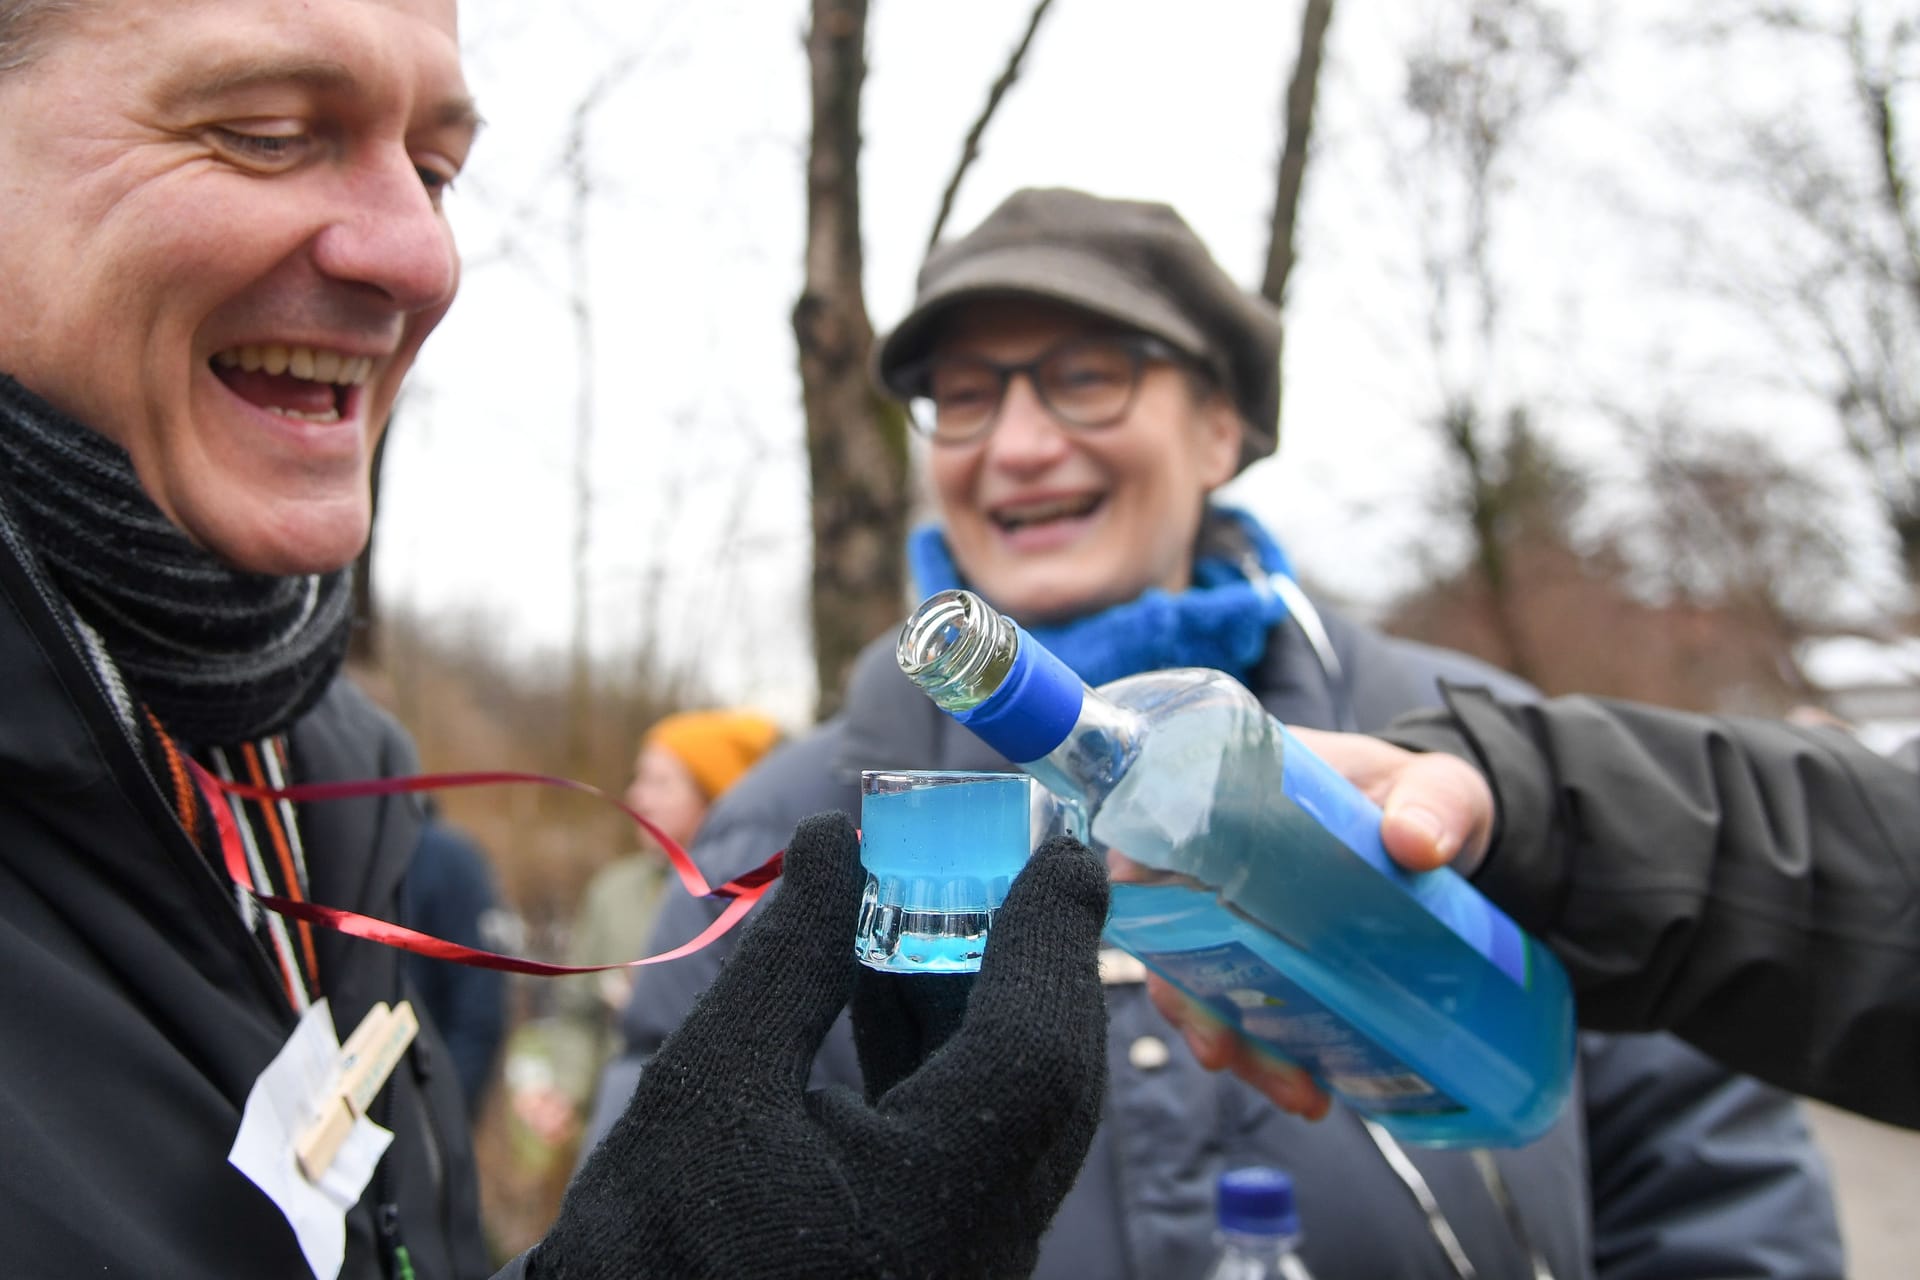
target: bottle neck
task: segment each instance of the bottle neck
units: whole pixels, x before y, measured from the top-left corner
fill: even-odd
[[[1099,807],[1137,755],[1146,728],[1143,718],[1095,691],[1041,643],[970,591],[954,590],[933,595],[914,612],[903,629],[895,654],[903,672],[945,711],[1086,816]]]
[[[1278,1235],[1265,1232],[1251,1232],[1223,1229],[1217,1231],[1218,1239],[1223,1250],[1233,1250],[1250,1257],[1264,1258],[1275,1258],[1293,1255],[1300,1240],[1297,1234]]]
[[[1137,757],[1146,729],[1141,715],[1108,699],[1096,690],[1088,689],[1083,693],[1080,711],[1065,739],[1044,757],[1022,766],[1048,789],[1089,815],[1099,808]]]

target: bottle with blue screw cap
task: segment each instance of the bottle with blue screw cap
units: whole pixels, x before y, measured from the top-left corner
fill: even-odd
[[[899,666],[939,707],[1037,780],[1071,811],[1076,832],[1098,850],[1121,853],[1149,873],[1114,885],[1106,935],[1263,1052],[1303,1067],[1331,1094],[1409,1143],[1452,1147],[1515,1146],[1532,1141],[1548,1130],[1568,1097],[1576,1040],[1566,973],[1546,949],[1449,868],[1412,875],[1390,861],[1380,841],[1380,810],[1276,720],[1243,685],[1218,671],[1170,670],[1143,673],[1092,689],[1022,628],[968,591],[949,591],[923,601],[900,634]]]
[[[1290,1176],[1282,1170],[1266,1167],[1233,1169],[1221,1174],[1217,1190],[1218,1254],[1206,1280],[1310,1280],[1310,1274],[1296,1252],[1302,1236]]]

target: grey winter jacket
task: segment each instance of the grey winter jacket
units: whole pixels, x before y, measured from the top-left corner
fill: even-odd
[[[1480,1278],[1533,1277],[1531,1249],[1560,1280],[1749,1276],[1840,1277],[1845,1267],[1826,1172],[1791,1098],[1723,1070],[1671,1038],[1583,1036],[1578,1097],[1548,1136],[1526,1148],[1493,1154],[1499,1177],[1490,1185],[1470,1152],[1406,1149],[1413,1177],[1402,1177],[1355,1114],[1340,1108],[1317,1125],[1280,1113],[1235,1079],[1202,1071],[1135,984],[1109,986],[1110,1086],[1105,1118],[1079,1180],[1050,1227],[1036,1274],[1049,1280],[1176,1280],[1203,1275],[1211,1249],[1213,1183],[1222,1168],[1250,1162],[1279,1164],[1294,1173],[1306,1236],[1305,1259],[1319,1280],[1458,1277],[1419,1199],[1428,1196]],[[1010,768],[933,706],[897,672],[889,636],[862,655],[842,714],[770,757],[720,802],[694,852],[709,877],[742,873],[782,846],[799,818],[828,808],[858,813],[857,774],[863,768]],[[1467,659],[1384,637],[1326,615],[1323,656],[1296,625],[1278,627],[1253,685],[1269,709],[1290,724],[1375,729],[1409,709],[1436,704],[1438,679],[1472,680],[1523,693],[1512,680]],[[651,1054],[711,979],[725,952],[725,940],[694,957],[642,970],[624,1026],[629,1046],[605,1076],[592,1136],[605,1132]],[[685,942],[714,918],[711,904],[674,894],[666,906],[651,949]],[[815,1081],[858,1084],[858,1069],[843,1014],[815,1063]]]
[[[1605,1029],[1670,1029],[1724,1061],[1778,1084],[1893,1123],[1920,1129],[1920,780],[1911,757],[1886,760],[1841,732],[1750,719],[1707,717],[1577,697],[1530,705],[1497,702],[1485,691],[1449,690],[1448,708],[1396,726],[1391,735],[1413,747],[1450,750],[1482,765],[1497,791],[1501,829],[1475,882],[1563,957],[1578,993],[1582,1023]]]

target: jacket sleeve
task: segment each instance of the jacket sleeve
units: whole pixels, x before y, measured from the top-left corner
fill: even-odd
[[[1586,1034],[1581,1038],[1583,1094],[1588,1135],[1595,1280],[1683,1280],[1741,1275],[1788,1275],[1811,1280],[1840,1280],[1845,1274],[1844,1251],[1829,1172],[1794,1098],[1772,1087],[1730,1072],[1672,1036]]]
[[[1878,756],[1840,732],[1756,720],[1712,718],[1577,697],[1524,706],[1497,701],[1483,691],[1452,688],[1446,710],[1400,721],[1388,736],[1415,749],[1450,751],[1480,765],[1496,791],[1500,824],[1475,884],[1561,956],[1577,989],[1582,1023],[1600,1030],[1672,1030],[1725,1063],[1785,1087],[1891,1123],[1920,1128],[1920,780],[1911,766]]]

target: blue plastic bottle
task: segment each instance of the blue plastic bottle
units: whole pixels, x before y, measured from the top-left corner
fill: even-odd
[[[1549,953],[1450,869],[1411,875],[1390,862],[1380,842],[1378,809],[1274,720],[1244,687],[1219,672],[1185,669],[1137,675],[1092,690],[1033,638],[971,593],[953,590],[924,601],[901,634],[899,665],[935,702],[1078,811],[1091,842],[1166,874],[1162,883],[1115,885],[1106,935],[1270,1053],[1304,1067],[1331,1093],[1408,1142],[1433,1146],[1519,1145],[1539,1137],[1555,1120],[1568,1094],[1576,1037],[1565,971]]]

